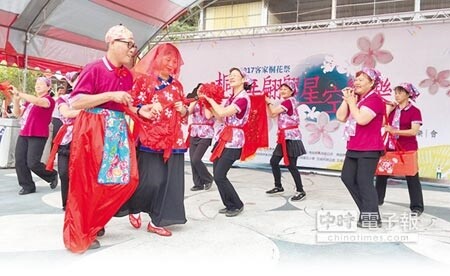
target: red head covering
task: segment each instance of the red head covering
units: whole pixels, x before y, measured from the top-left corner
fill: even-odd
[[[181,55],[179,51],[173,44],[169,43],[160,44],[150,50],[150,52],[145,55],[132,70],[135,75],[144,74],[149,75],[153,75],[157,76],[161,69],[161,64],[163,56],[171,55],[175,55],[177,62],[177,66],[171,74],[171,76],[177,79],[179,78],[180,68],[184,63],[182,59]]]

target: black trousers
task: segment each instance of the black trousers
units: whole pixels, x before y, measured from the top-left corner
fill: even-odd
[[[65,207],[66,205],[68,193],[69,185],[69,171],[70,149],[70,144],[66,145],[60,145],[58,151],[58,171],[61,184],[61,190],[62,206]]]
[[[422,212],[424,211],[424,206],[422,190],[418,172],[415,176],[405,176],[407,183],[408,190],[410,199],[410,210],[418,210]],[[381,205],[384,201],[386,191],[387,181],[390,176],[376,176],[376,188],[378,195],[378,201]]]
[[[48,172],[45,168],[45,164],[40,161],[44,150],[47,139],[47,137],[31,137],[19,136],[17,140],[15,152],[15,166],[16,172],[20,186],[26,190],[35,190],[36,188],[31,172],[33,172],[42,179],[49,183],[57,177],[57,172],[54,170]]]
[[[194,186],[203,187],[204,185],[213,181],[213,177],[212,176],[203,162],[202,159],[206,151],[211,144],[212,139],[208,139],[196,137],[190,137],[190,143],[189,150],[190,160],[192,171]]]
[[[298,157],[289,157],[289,166],[287,167],[293,178],[296,186],[296,191],[299,192],[304,192],[301,177],[296,165]],[[274,178],[275,187],[279,187],[280,188],[282,187],[281,178],[281,170],[279,164],[283,157],[281,156],[272,155],[270,162],[271,167]]]
[[[241,149],[235,149],[225,148],[222,153],[221,157],[217,159],[213,162],[213,171],[214,181],[217,186],[223,203],[228,210],[233,210],[242,208],[244,204],[240,199],[239,196],[231,183],[227,177],[227,174],[230,169],[235,161],[239,159],[241,154]]]
[[[63,123],[59,118],[53,117],[52,118],[52,123],[53,127],[52,132],[52,147],[53,145],[53,141],[60,128],[62,127]]]
[[[341,179],[350,193],[360,212],[360,217],[366,217],[362,215],[378,216],[381,220],[379,213],[377,192],[374,186],[374,175],[379,158],[379,154],[373,153],[373,156],[368,152],[355,153],[355,152],[350,153],[347,151],[341,175]]]

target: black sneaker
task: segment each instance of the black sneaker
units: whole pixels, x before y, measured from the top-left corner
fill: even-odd
[[[229,210],[224,214],[228,217],[233,217],[238,215],[243,211],[244,207],[243,206],[239,209]]]
[[[23,188],[17,193],[20,195],[24,195],[34,193],[36,192],[36,188],[32,189],[27,189]]]
[[[221,214],[226,214],[228,210],[227,208],[223,208],[219,210],[218,213]]]
[[[270,190],[266,191],[266,194],[276,194],[284,192],[284,189],[281,187],[276,187]]]
[[[88,250],[99,249],[101,246],[99,241],[95,239],[89,247]]]
[[[58,174],[56,174],[54,180],[53,179],[50,183],[50,187],[51,189],[55,189],[57,187],[58,183]]]
[[[212,182],[208,182],[210,183],[206,183],[204,186],[204,190],[209,190],[212,186]]]
[[[105,235],[105,228],[102,228],[101,230],[97,232],[97,237],[101,237]]]
[[[291,201],[300,201],[304,199],[305,199],[306,195],[306,193],[304,192],[297,192],[296,195],[295,194],[292,198],[291,196]]]
[[[424,211],[422,211],[418,209],[414,209],[410,212],[412,212],[411,215],[419,217],[422,213]]]
[[[205,189],[201,186],[194,186],[189,190],[194,191],[199,191]]]

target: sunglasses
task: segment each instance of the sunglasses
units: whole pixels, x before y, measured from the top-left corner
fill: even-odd
[[[137,45],[132,41],[128,41],[117,39],[118,40],[114,40],[119,42],[126,43],[127,45],[127,47],[128,49],[137,48]]]

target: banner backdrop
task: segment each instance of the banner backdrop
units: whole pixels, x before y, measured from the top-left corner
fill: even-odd
[[[340,90],[350,83],[353,75],[364,66],[375,67],[384,75],[384,81],[377,89],[387,98],[393,99],[391,89],[402,82],[410,82],[420,89],[421,94],[415,104],[422,111],[423,125],[418,136],[419,148],[419,172],[421,177],[435,178],[440,176],[447,179],[450,177],[450,133],[447,121],[450,117],[450,36],[446,35],[450,29],[450,23],[428,23],[403,26],[363,27],[351,30],[332,30],[313,33],[291,33],[283,35],[197,41],[176,42],[185,62],[181,70],[181,80],[188,94],[198,83],[214,81],[226,90],[230,89],[225,79],[230,67],[242,67],[254,81],[252,93],[256,94],[265,93],[270,97],[277,99],[277,90],[284,80],[294,80],[300,89],[297,98],[302,104],[298,107],[302,118],[300,127],[308,154],[299,158],[297,165],[303,167],[340,170],[346,152],[346,144],[343,138],[343,124],[336,120],[335,112],[342,100]],[[276,121],[269,118],[269,148],[258,151],[256,157],[248,162],[268,164],[272,151],[276,144]]]

